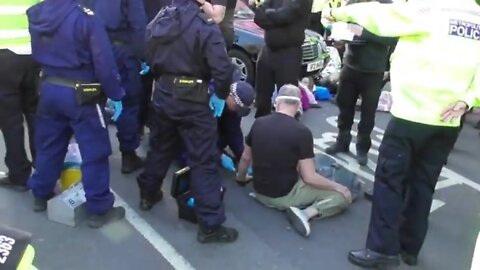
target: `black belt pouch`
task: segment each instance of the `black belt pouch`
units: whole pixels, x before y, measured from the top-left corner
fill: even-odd
[[[94,104],[103,103],[107,100],[103,92],[99,83],[90,83],[86,84],[78,83],[75,86],[76,95],[77,101],[79,105],[83,105]]]
[[[183,77],[175,77],[173,84],[173,89],[172,94],[175,99],[187,101],[197,103],[201,103],[203,104],[208,102],[209,96],[208,85],[201,80],[191,77],[181,76]]]

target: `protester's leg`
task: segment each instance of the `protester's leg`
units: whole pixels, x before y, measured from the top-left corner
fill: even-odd
[[[268,207],[275,208],[281,210],[286,210],[287,217],[297,232],[304,236],[308,236],[310,232],[309,220],[314,217],[323,218],[329,217],[337,214],[344,210],[349,205],[345,199],[340,193],[336,192],[316,189],[305,184],[303,181],[299,180],[290,192],[290,193],[285,196],[278,198],[271,198],[258,194],[256,196],[257,200]],[[300,208],[306,208],[303,210]]]
[[[408,184],[409,190],[405,208],[403,212],[404,219],[400,229],[400,243],[402,252],[412,256],[417,257],[423,244],[428,228],[428,219],[436,184],[443,166],[447,159],[449,154],[453,147],[458,135],[458,128],[439,128],[436,134],[419,147],[421,150],[417,156],[415,164],[412,165]]]
[[[256,118],[270,114],[272,107],[272,101],[271,101],[275,86],[274,76],[274,72],[271,66],[272,65],[271,60],[269,54],[268,48],[264,47],[260,53],[257,63],[256,72],[256,86],[255,84],[256,96],[255,103],[257,111],[256,110],[255,118]]]

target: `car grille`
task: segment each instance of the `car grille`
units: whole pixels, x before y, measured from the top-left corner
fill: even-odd
[[[302,59],[304,63],[307,62],[311,61],[318,58],[320,56],[320,52],[319,43],[314,43],[310,41],[306,41],[302,46],[302,49],[303,55]]]

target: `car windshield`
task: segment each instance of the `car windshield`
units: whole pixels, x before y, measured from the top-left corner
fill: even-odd
[[[245,3],[241,1],[237,1],[237,3],[234,16],[239,19],[253,19],[254,17],[254,13]]]

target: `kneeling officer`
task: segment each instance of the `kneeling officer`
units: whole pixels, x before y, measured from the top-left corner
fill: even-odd
[[[105,103],[104,93],[115,108],[114,121],[120,116],[122,105],[120,101],[125,94],[120,85],[120,78],[107,34],[102,24],[89,9],[80,7],[76,0],[45,0],[27,11],[32,42],[32,57],[42,66],[42,81],[40,87],[40,99],[36,123],[35,142],[37,150],[36,169],[29,181],[35,200],[34,210],[38,212],[45,211],[47,207],[47,202],[53,195],[54,187],[60,175],[70,139],[74,135],[79,145],[82,157],[82,178],[86,199],[86,209],[91,215],[88,226],[97,228],[110,221],[123,218],[125,213],[123,208],[113,206],[114,197],[109,186],[109,163],[108,156],[112,153],[103,110]]]
[[[198,5],[192,0],[175,0],[172,5],[161,10],[157,16],[147,27],[147,61],[152,69],[155,81],[152,103],[154,110],[151,123],[150,150],[147,155],[144,172],[138,177],[141,199],[140,206],[142,210],[148,210],[162,198],[161,185],[172,162],[176,156],[181,137],[188,153],[187,165],[191,168],[191,191],[195,200],[195,210],[199,224],[198,241],[202,243],[213,242],[234,242],[238,235],[237,230],[220,225],[225,221],[225,217],[221,191],[221,178],[218,165],[219,157],[217,146],[217,125],[215,117],[221,115],[225,105],[225,100],[228,96],[231,82],[232,66],[226,51],[222,35],[217,25],[202,13]],[[209,95],[208,85],[213,76],[215,95]]]

